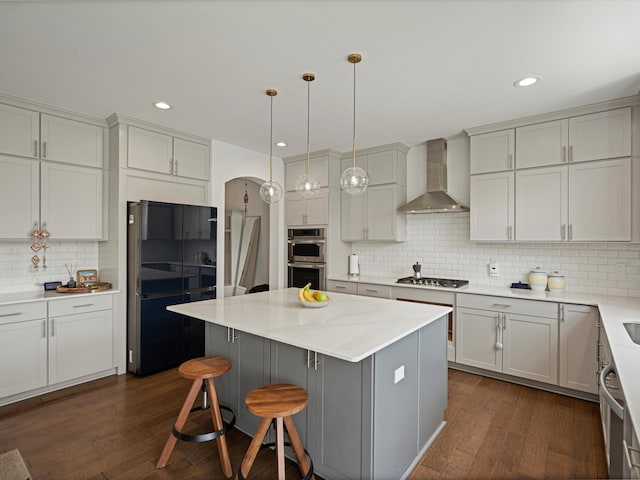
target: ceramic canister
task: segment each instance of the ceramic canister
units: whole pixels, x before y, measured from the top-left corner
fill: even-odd
[[[564,291],[565,285],[565,280],[564,276],[560,274],[557,270],[548,275],[548,279],[547,283],[550,292],[560,292]]]
[[[530,289],[534,291],[544,291],[547,286],[547,279],[548,281],[547,275],[540,267],[536,267],[536,269],[530,271],[528,278]]]

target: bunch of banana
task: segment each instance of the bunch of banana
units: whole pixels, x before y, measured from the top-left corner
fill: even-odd
[[[319,291],[311,291],[310,288],[311,283],[309,283],[303,287],[299,289],[298,294],[298,300],[314,303],[315,302],[324,302],[329,301],[329,297],[326,293]]]

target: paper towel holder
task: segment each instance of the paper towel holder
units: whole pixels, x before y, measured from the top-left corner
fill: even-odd
[[[359,276],[360,272],[359,261],[359,256],[354,253],[349,256],[349,261],[348,265],[349,269],[349,274],[351,277],[355,277]]]

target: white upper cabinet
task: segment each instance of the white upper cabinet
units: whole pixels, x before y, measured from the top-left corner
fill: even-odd
[[[321,188],[318,195],[314,198],[308,199],[302,197],[296,192],[290,192],[285,195],[286,222],[288,226],[313,225],[324,225],[328,224],[329,217],[328,188]]]
[[[205,180],[209,180],[210,172],[210,146],[194,142],[138,127],[128,126],[128,144],[127,167],[176,176]]]
[[[210,175],[210,146],[181,139],[174,138],[173,145],[174,173],[180,176],[204,180],[208,180]]]
[[[568,161],[568,137],[569,123],[567,119],[542,123],[516,128],[516,168],[520,169],[525,168],[559,164]]]
[[[631,156],[631,107],[619,109],[574,117],[569,119],[569,162],[576,162],[623,157]]]
[[[514,197],[515,193],[514,182],[514,172],[495,173],[471,176],[470,183],[470,202],[472,207],[470,211],[470,239],[476,241],[509,241],[514,239]]]
[[[322,155],[320,156],[309,159],[309,174],[318,182],[320,187],[328,187],[329,185],[328,175],[329,169],[329,155]],[[286,163],[285,168],[285,191],[296,191],[295,184],[299,177],[307,174],[307,162],[306,158]]]
[[[356,166],[364,169],[367,173],[369,177],[369,186],[395,183],[406,184],[406,162],[398,161],[400,152],[393,150],[386,150],[363,154],[356,155]],[[353,166],[353,156],[345,154],[341,161],[341,172],[348,168]]]
[[[0,239],[24,239],[28,238],[39,218],[40,199],[39,194],[39,160],[30,160],[0,155],[0,203],[3,207],[2,220],[0,224]]]
[[[40,216],[41,222],[45,224],[53,239],[75,239],[98,240],[102,239],[102,213],[103,183],[102,170],[47,162],[41,162],[41,197]]]
[[[521,241],[557,241],[566,240],[567,231],[568,177],[567,166],[521,170],[516,172],[516,198],[515,202],[516,212],[516,232],[515,239]]]
[[[582,163],[569,166],[569,224],[568,239],[576,241],[631,241],[631,158],[620,159]]]
[[[0,153],[36,158],[38,157],[39,149],[39,113],[34,111],[0,103]]]
[[[104,130],[101,126],[43,113],[10,105],[0,104],[0,153],[27,157],[98,168],[103,168],[103,138]]]
[[[173,150],[172,137],[167,135],[131,126],[128,127],[128,159],[127,166],[130,168],[159,172],[158,173],[173,174]]]
[[[41,114],[41,145],[40,158],[48,160],[98,168],[103,168],[103,128],[95,125],[79,122],[56,116]]]
[[[470,141],[470,174],[476,174],[512,170],[514,166],[515,140],[515,133],[514,128],[477,135],[471,136]]]

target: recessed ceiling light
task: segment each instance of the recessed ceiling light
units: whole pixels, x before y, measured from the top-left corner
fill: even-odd
[[[168,103],[161,101],[159,102],[154,103],[154,104],[155,107],[160,109],[165,110],[172,108]]]
[[[528,76],[520,79],[515,82],[514,85],[516,87],[527,87],[533,85],[541,80],[541,76]]]
[[[279,147],[283,147],[287,146],[287,143],[285,142],[279,141],[281,142],[277,142],[275,145]]]

